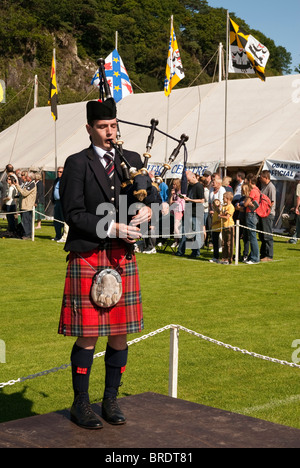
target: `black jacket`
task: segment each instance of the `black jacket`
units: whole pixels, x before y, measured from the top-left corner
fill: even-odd
[[[60,197],[65,220],[69,227],[69,232],[65,247],[65,251],[85,252],[98,247],[101,242],[96,232],[98,222],[106,215],[96,215],[97,207],[102,203],[111,203],[118,210],[119,197],[121,188],[122,174],[119,157],[116,153],[115,160],[115,174],[113,183],[109,178],[99,158],[91,147],[71,156],[67,158],[60,184]],[[139,170],[142,166],[142,162],[138,153],[128,151],[124,150],[124,155],[131,166],[135,167]]]

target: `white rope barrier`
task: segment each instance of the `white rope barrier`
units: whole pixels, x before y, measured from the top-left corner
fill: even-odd
[[[170,324],[135,339],[128,342],[128,346],[135,344],[157,335],[169,329],[174,332],[178,333],[180,330],[185,332],[198,338],[233,351],[241,353],[245,355],[286,366],[300,369],[300,365],[286,361],[266,356],[240,348],[206,336],[200,333],[198,333],[180,325]],[[66,369],[71,366],[71,363],[67,364],[64,364],[60,366],[34,374],[16,379],[9,380],[8,382],[0,383],[0,389],[8,386],[12,386],[19,383],[57,372],[57,371]],[[174,343],[171,342],[170,351],[170,365],[175,363],[175,367],[178,366],[178,347],[173,347]],[[175,396],[174,390],[175,388],[177,393],[177,383],[171,382],[169,380],[169,393],[171,388],[173,389],[171,396]],[[94,355],[94,359],[105,355],[105,351],[103,351]],[[170,368],[169,375],[173,375],[177,379],[177,372]],[[178,339],[176,341],[178,345]]]
[[[27,212],[30,212],[35,211],[35,213],[40,215],[44,217],[46,221],[55,221],[63,224],[64,222],[65,221],[58,220],[45,214],[33,209],[29,210],[21,210],[14,212],[9,212],[1,211],[0,214],[3,215],[20,214]]]
[[[31,236],[31,240],[34,241],[35,239],[35,214],[37,214],[43,216],[47,220],[55,221],[59,223],[64,224],[64,221],[58,220],[57,220],[54,218],[48,216],[43,213],[40,212],[34,209],[36,208],[34,207],[30,210],[21,210],[14,212],[4,212],[6,211],[0,212],[0,215],[6,215],[4,216],[11,215],[20,214],[28,212],[32,212],[32,223]]]

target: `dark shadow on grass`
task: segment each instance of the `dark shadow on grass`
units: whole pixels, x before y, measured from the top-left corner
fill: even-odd
[[[0,415],[0,423],[9,421],[29,417],[38,414],[32,411],[33,403],[31,400],[27,399],[25,395],[27,387],[23,387],[22,391],[11,394],[5,394],[1,388],[0,391],[0,406],[1,410]]]
[[[51,240],[53,239],[53,235],[52,237],[48,235],[36,234],[35,233],[35,238],[40,239],[47,240]]]

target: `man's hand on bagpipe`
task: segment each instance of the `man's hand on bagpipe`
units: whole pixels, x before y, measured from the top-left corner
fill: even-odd
[[[142,237],[141,229],[137,226],[131,224],[127,225],[123,223],[114,223],[111,229],[110,233],[110,237],[116,238],[120,238],[125,242],[129,244],[133,244],[139,239]]]

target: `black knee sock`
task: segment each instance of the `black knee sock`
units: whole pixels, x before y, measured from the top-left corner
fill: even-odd
[[[80,394],[88,398],[89,379],[92,365],[93,361],[93,357],[95,348],[91,350],[85,349],[80,347],[75,343],[73,347],[71,355],[72,371],[72,378],[74,394],[74,398]]]
[[[118,389],[120,385],[122,375],[125,370],[125,368],[127,361],[128,351],[128,347],[124,350],[118,351],[111,348],[107,343],[107,347],[105,357],[105,366],[106,370],[104,398],[116,397],[118,393]]]

